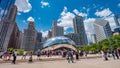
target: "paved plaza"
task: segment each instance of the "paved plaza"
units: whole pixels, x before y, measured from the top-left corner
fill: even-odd
[[[68,63],[67,60],[61,60],[57,61],[59,60],[53,61],[48,61],[40,62],[26,63],[28,62],[22,63],[18,63],[14,65],[15,64],[7,63],[2,63],[0,64],[0,68],[120,68],[120,59],[118,60],[113,60],[111,57],[108,61],[104,61],[103,58],[95,58],[93,59],[82,59],[78,61],[75,61],[75,63]]]

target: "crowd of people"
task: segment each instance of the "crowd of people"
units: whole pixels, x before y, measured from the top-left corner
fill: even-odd
[[[39,48],[38,50],[34,52],[28,51],[24,51],[22,56],[21,59],[22,60],[26,60],[26,56],[29,56],[28,62],[33,62],[33,58],[32,55],[36,55],[38,60],[40,60],[41,55],[42,56],[46,57],[44,56],[49,57],[58,55],[56,56],[62,56],[62,57],[67,59],[69,64],[70,62],[74,63],[74,59],[79,60],[79,56],[80,57],[86,56],[87,58],[87,55],[89,52],[80,51],[78,52],[70,49],[66,50],[57,50],[51,51],[53,50],[41,51]],[[6,61],[9,60],[11,60],[12,57],[12,63],[15,64],[16,62],[17,57],[19,54],[17,51],[17,50],[13,52],[11,51],[5,50],[7,51],[1,51],[0,54],[0,58]],[[120,55],[120,48],[115,48],[117,49],[107,51],[103,51],[101,52],[100,50],[101,55],[102,53],[104,58],[106,60],[108,60],[108,58],[110,55],[114,58],[112,59],[119,59]]]
[[[104,60],[108,60],[108,57],[110,57],[110,53],[114,60],[117,59],[119,59],[120,55],[120,48],[115,48],[115,49],[107,51],[103,51],[103,54]]]

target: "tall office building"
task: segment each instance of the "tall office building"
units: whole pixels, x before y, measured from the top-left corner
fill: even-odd
[[[75,44],[79,46],[77,47],[84,47],[82,46],[87,45],[88,41],[87,42],[87,37],[85,31],[84,24],[82,16],[75,16],[75,18],[73,20],[74,29],[74,33],[78,36],[78,39],[76,39],[80,41]],[[74,40],[73,39],[73,41],[74,41]]]
[[[49,29],[47,38],[51,38],[52,36],[52,30],[51,32]]]
[[[6,17],[11,6],[14,5],[14,4],[16,0],[0,0],[0,20]]]
[[[43,48],[42,43],[42,34],[43,33],[39,32],[38,31],[37,36],[35,48],[35,50],[42,49]]]
[[[63,36],[64,35],[64,31],[63,27],[59,26],[57,26],[57,23],[54,19],[52,27],[52,37],[57,36]]]
[[[98,42],[104,39],[108,38],[112,36],[112,32],[110,27],[109,22],[103,19],[97,19],[95,20],[93,26],[94,24],[95,35],[96,33],[97,42]]]
[[[19,30],[15,21],[17,13],[17,6],[14,5],[13,4],[8,12],[7,16],[5,16],[7,17],[3,19],[0,24],[0,49],[4,49],[2,50],[9,48],[7,47],[11,47],[15,48],[17,44],[17,41],[18,36],[19,34],[18,35]],[[16,42],[16,43],[14,43],[12,42],[13,38],[15,41],[13,42]],[[15,45],[12,45],[13,44]],[[15,39],[16,39],[16,40],[15,40]]]
[[[92,43],[97,43],[97,39],[95,34],[91,34],[91,39]]]
[[[37,37],[37,31],[35,29],[34,25],[34,21],[30,21],[28,25],[28,29],[25,29],[24,32],[23,42],[22,49],[30,51],[28,50],[34,50],[35,48],[36,41]]]
[[[80,37],[79,34],[71,33],[70,34],[64,35],[64,36],[69,38],[74,41],[77,46],[80,47],[77,45],[82,45],[80,44],[81,42],[81,41],[79,37]],[[84,46],[79,46],[82,47]]]

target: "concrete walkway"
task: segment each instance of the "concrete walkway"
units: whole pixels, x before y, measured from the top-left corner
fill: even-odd
[[[49,61],[62,60],[66,60],[66,58],[64,58],[61,56],[51,56],[49,57],[45,56],[41,56],[39,61],[37,57],[36,55],[33,55],[33,60],[34,62],[38,61],[38,62],[41,61]],[[101,58],[103,56],[100,54],[89,54],[87,57],[83,56],[84,57],[80,57],[80,59],[86,59],[97,58]],[[17,56],[17,62],[28,62],[29,56],[26,56],[26,59],[22,60],[22,56]],[[5,61],[2,59],[0,59],[0,63],[11,63],[11,62],[13,58],[11,56],[11,60],[9,61]],[[75,58],[75,55],[74,56]]]
[[[69,63],[65,60],[53,61],[40,62],[28,63],[27,62],[23,63],[19,63],[15,64],[15,65],[10,63],[6,63],[0,64],[0,68],[120,68],[120,59],[118,60],[113,60],[111,57],[108,61],[104,61],[103,58],[97,58],[95,59],[82,59],[78,61],[75,61],[75,63]]]

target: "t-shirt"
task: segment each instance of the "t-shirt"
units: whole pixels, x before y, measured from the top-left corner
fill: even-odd
[[[14,54],[16,57],[18,53],[16,52],[14,52]]]

